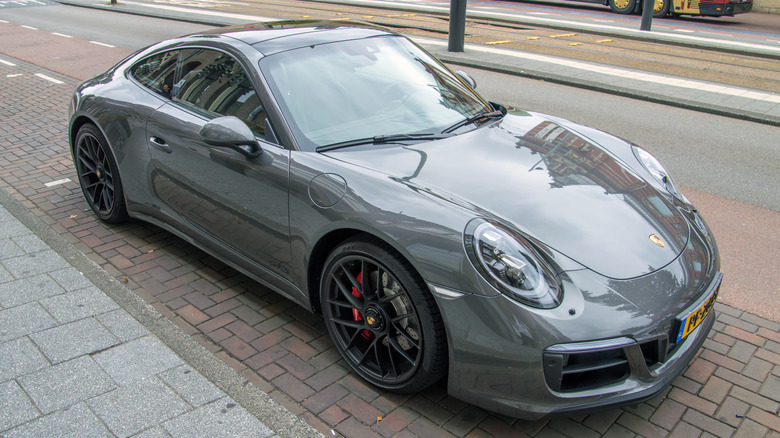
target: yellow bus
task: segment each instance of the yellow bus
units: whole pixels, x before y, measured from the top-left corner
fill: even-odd
[[[732,16],[736,14],[749,12],[752,8],[753,4],[753,0],[655,0],[654,11],[653,17],[660,18],[669,15],[718,16]],[[641,0],[576,0],[608,5],[614,13],[623,14],[641,13]]]

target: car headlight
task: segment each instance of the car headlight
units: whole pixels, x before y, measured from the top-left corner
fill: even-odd
[[[668,192],[680,200],[687,204],[691,202],[681,193],[671,177],[667,169],[661,164],[659,160],[646,150],[636,145],[632,145],[633,152],[638,161],[640,161],[648,172],[652,175],[656,182]]]
[[[485,279],[501,292],[520,302],[534,307],[547,309],[556,307],[561,303],[562,291],[550,268],[543,263],[525,239],[481,219],[477,219],[470,222],[465,231],[465,247],[471,261]]]

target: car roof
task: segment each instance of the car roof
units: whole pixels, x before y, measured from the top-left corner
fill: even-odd
[[[214,29],[190,35],[190,37],[206,36],[213,37],[223,36],[239,40],[252,46],[265,56],[280,52],[320,44],[398,34],[387,29],[365,23],[336,21],[276,21],[274,22],[262,22]]]

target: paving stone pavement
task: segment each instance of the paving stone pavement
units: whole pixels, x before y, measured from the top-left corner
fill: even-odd
[[[17,286],[0,289],[0,359],[13,355],[14,361],[0,360],[0,434],[39,422],[42,432],[54,424],[70,424],[69,418],[84,418],[83,427],[105,428],[122,437],[151,426],[145,412],[124,407],[140,390],[154,395],[154,425],[149,435],[178,435],[194,425],[210,431],[209,418],[241,412],[238,406],[223,414],[231,399],[199,393],[184,376],[187,365],[175,359],[153,335],[133,332],[125,323],[142,331],[122,314],[123,307],[98,297],[96,289],[128,291],[111,295],[114,302],[139,297],[238,373],[243,379],[327,436],[369,437],[610,436],[713,436],[780,437],[780,324],[718,303],[715,327],[692,365],[666,390],[646,403],[569,418],[532,422],[496,415],[449,397],[443,384],[409,396],[380,392],[349,372],[331,343],[321,319],[272,292],[178,238],[154,226],[140,222],[108,227],[93,216],[82,198],[67,149],[67,103],[76,80],[49,71],[44,73],[63,82],[59,85],[34,76],[41,68],[7,57],[15,66],[0,65],[0,75],[21,74],[0,84],[0,187],[60,237],[83,253],[114,281],[107,286],[88,287],[53,250],[46,249],[9,217],[0,227],[3,254],[0,286],[14,281]],[[56,335],[76,336],[86,329],[95,335],[75,338],[57,346]],[[88,382],[71,391],[58,390],[72,378]],[[235,399],[235,403],[252,412],[253,398]],[[188,363],[198,363],[198,352],[188,355]],[[41,268],[31,257],[55,268]],[[27,298],[20,298],[22,290],[32,290]],[[93,379],[84,379],[85,373],[97,373]],[[69,182],[47,185],[68,178]],[[129,362],[145,370],[133,369]]]
[[[191,436],[194,432],[201,436],[239,436],[270,437],[274,432],[188,364],[23,224],[4,207],[0,206],[0,321],[0,437],[78,436]]]

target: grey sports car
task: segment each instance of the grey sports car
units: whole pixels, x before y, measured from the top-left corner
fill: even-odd
[[[344,362],[367,381],[387,391],[418,391],[447,376],[449,394],[487,409],[525,419],[636,403],[657,394],[686,367],[704,341],[716,317],[712,310],[721,280],[718,252],[710,230],[658,161],[644,149],[602,132],[554,117],[508,108],[481,98],[467,73],[453,72],[405,37],[375,26],[335,22],[275,22],[225,28],[162,42],[139,51],[109,70],[79,86],[72,99],[70,125],[72,155],[85,199],[100,219],[113,223],[136,217],[171,231],[322,317]]]

